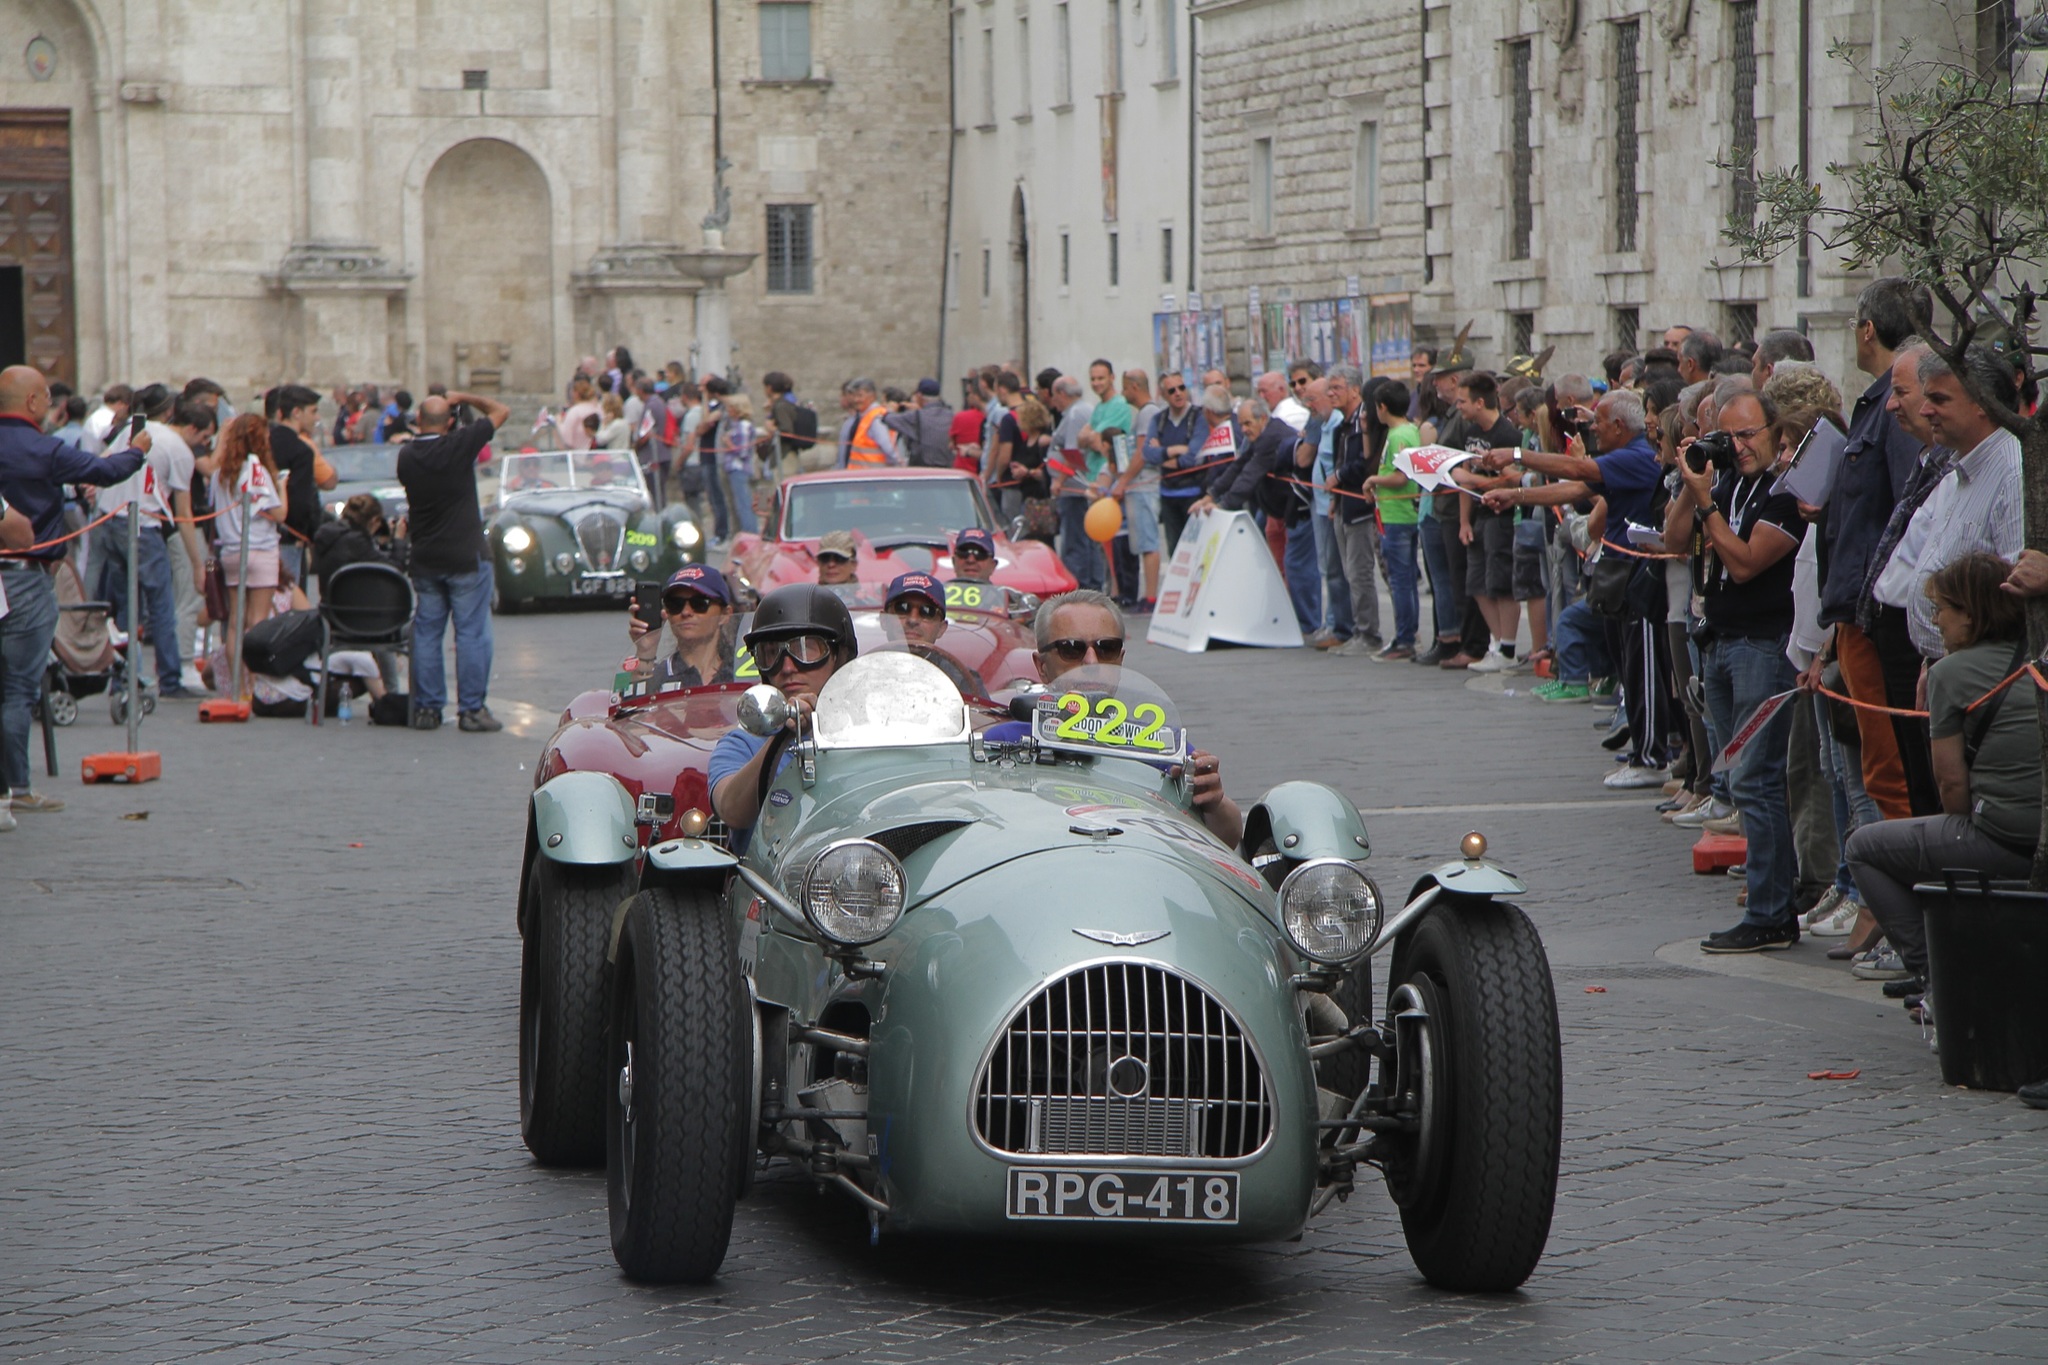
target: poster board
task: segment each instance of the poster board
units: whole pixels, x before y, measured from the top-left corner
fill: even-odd
[[[1413,320],[1411,296],[1406,294],[1371,296],[1368,300],[1370,319],[1370,375],[1396,379],[1406,382],[1411,378],[1410,359],[1413,348]]]
[[[1299,647],[1304,643],[1286,586],[1262,531],[1247,513],[1216,510],[1189,521],[1161,583],[1159,598],[1148,628],[1149,641],[1195,654],[1204,651],[1212,640],[1260,647]]]
[[[1153,318],[1154,367],[1157,372],[1180,372],[1192,388],[1197,388],[1200,374],[1209,368],[1226,369],[1224,312],[1221,308],[1154,313]]]

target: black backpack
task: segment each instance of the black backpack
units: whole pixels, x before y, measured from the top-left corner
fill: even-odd
[[[248,630],[244,637],[243,662],[248,671],[272,677],[306,676],[304,668],[305,659],[319,649],[321,637],[320,620],[317,611],[309,609],[284,613],[267,618]]]
[[[807,404],[791,398],[794,413],[790,429],[783,433],[799,451],[807,449],[814,445],[819,431],[817,412]]]

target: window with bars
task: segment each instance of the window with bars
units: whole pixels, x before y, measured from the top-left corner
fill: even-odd
[[[995,48],[992,28],[984,28],[981,34],[981,126],[989,127],[994,125],[996,117],[995,76]]]
[[[1104,27],[1104,92],[1114,94],[1123,92],[1123,29],[1121,0],[1107,0]]]
[[[985,245],[981,253],[981,297],[986,301],[991,297],[992,275],[992,249]]]
[[[1640,21],[1634,20],[1615,24],[1615,132],[1613,141],[1614,157],[1615,251],[1630,252],[1637,251],[1640,208],[1638,186],[1639,155],[1638,114],[1641,93],[1640,54]]]
[[[1174,277],[1174,232],[1171,226],[1162,227],[1162,283],[1172,284]]]
[[[1723,306],[1723,339],[1728,344],[1754,341],[1758,324],[1758,305],[1754,302],[1731,302]]]
[[[1634,307],[1621,307],[1613,309],[1614,331],[1614,343],[1617,348],[1633,352],[1639,347],[1641,334],[1640,311]]]
[[[1756,0],[1736,0],[1728,6],[1732,25],[1731,132],[1730,163],[1734,167],[1730,215],[1733,224],[1745,228],[1752,224],[1757,203],[1753,164],[1757,149],[1755,106],[1757,91],[1757,71],[1755,42]]]
[[[1071,280],[1071,240],[1069,232],[1063,231],[1059,234],[1060,252],[1060,283],[1063,288],[1070,286]]]
[[[1066,2],[1055,5],[1055,77],[1054,102],[1056,106],[1070,106],[1072,102],[1072,30],[1070,6]]]
[[[1028,15],[1018,14],[1016,18],[1016,37],[1015,58],[1019,87],[1017,117],[1028,117],[1032,111],[1032,90],[1030,25]]]
[[[811,44],[811,4],[775,0],[758,5],[761,54],[761,75],[764,80],[808,80],[812,73]]]
[[[1112,289],[1120,285],[1120,247],[1119,232],[1112,230],[1107,235],[1108,258],[1108,284]]]
[[[1533,231],[1533,156],[1530,146],[1532,107],[1531,71],[1532,45],[1528,40],[1509,44],[1510,88],[1510,127],[1509,134],[1511,199],[1509,257],[1516,260],[1528,259],[1531,255]]]
[[[1352,175],[1352,226],[1357,229],[1369,229],[1378,226],[1379,202],[1379,151],[1376,122],[1364,121],[1357,125],[1354,136]]]
[[[1516,355],[1529,356],[1534,355],[1535,313],[1523,311],[1509,314],[1509,335],[1512,352]]]
[[[813,291],[814,255],[811,205],[785,205],[766,206],[766,286],[769,293],[802,294]]]

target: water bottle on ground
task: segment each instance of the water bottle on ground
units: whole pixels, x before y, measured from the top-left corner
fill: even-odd
[[[339,696],[336,716],[340,725],[347,726],[352,718],[352,695],[351,690],[345,682],[339,690]]]

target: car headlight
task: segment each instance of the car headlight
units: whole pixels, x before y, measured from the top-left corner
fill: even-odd
[[[515,576],[523,574],[526,568],[526,561],[521,557],[514,556],[507,560],[508,570]]]
[[[514,554],[524,554],[533,547],[534,539],[530,531],[522,525],[514,525],[505,531],[502,538],[502,543],[508,552]]]
[[[634,549],[628,556],[629,565],[636,572],[644,572],[648,567],[651,561],[645,549]]]
[[[675,523],[671,531],[672,544],[678,549],[683,550],[692,549],[700,543],[701,533],[696,525],[688,520]]]
[[[1295,948],[1312,961],[1339,966],[1356,958],[1371,946],[1382,924],[1383,902],[1377,886],[1354,865],[1339,858],[1312,859],[1295,868],[1280,885],[1279,902],[1283,929]]]
[[[880,939],[894,927],[904,907],[906,876],[900,862],[882,846],[862,838],[835,843],[813,857],[802,878],[802,906],[809,924],[828,940],[848,946],[862,946]]]
[[[571,552],[561,551],[556,554],[553,561],[557,572],[566,575],[572,571],[575,561]]]

